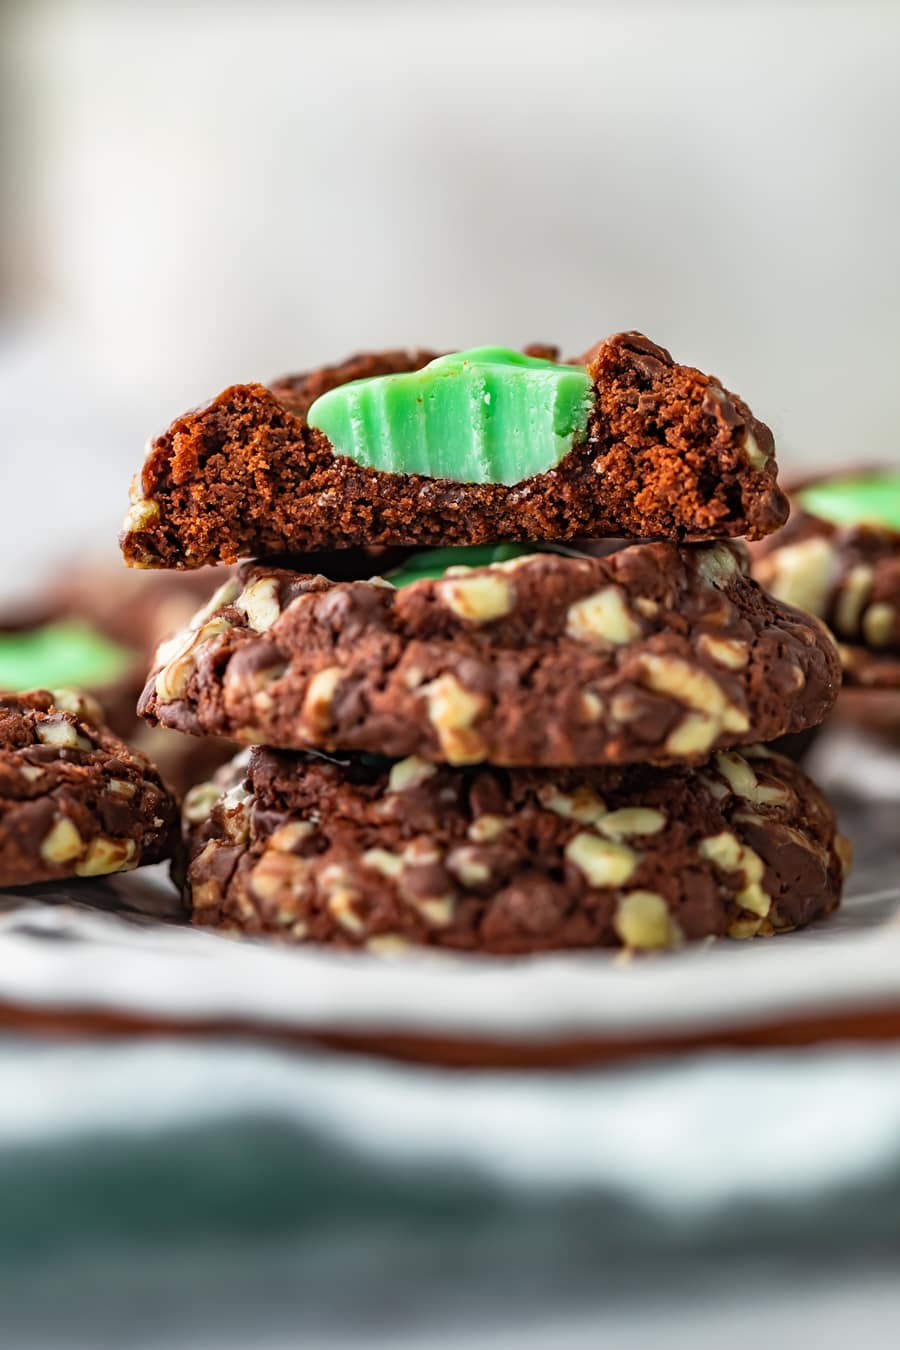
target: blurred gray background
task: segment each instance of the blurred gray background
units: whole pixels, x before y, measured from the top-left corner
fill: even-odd
[[[685,360],[714,371],[774,426],[785,466],[896,456],[900,281],[900,5],[894,0],[714,4],[714,0],[634,0],[417,4],[401,0],[118,4],[111,0],[24,0],[3,9],[3,194],[1,395],[4,423],[3,570],[8,581],[75,548],[110,549],[146,436],[231,381],[262,378],[380,345],[555,341],[571,354],[618,327],[640,327]]]

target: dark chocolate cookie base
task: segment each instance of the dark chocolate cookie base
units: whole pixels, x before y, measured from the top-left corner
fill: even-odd
[[[799,927],[837,907],[849,854],[827,802],[796,764],[755,746],[744,755],[721,753],[699,770],[631,766],[624,770],[547,771],[437,768],[415,758],[400,762],[344,761],[258,749],[246,753],[213,784],[193,791],[185,805],[186,895],[196,923],[241,933],[392,954],[413,945],[499,955],[594,947],[665,948],[709,936],[751,937]]]

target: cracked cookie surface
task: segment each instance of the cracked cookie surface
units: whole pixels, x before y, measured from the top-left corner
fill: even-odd
[[[742,752],[720,752],[697,769],[641,766],[602,770],[453,769],[413,757],[393,763],[372,757],[337,759],[254,748],[189,795],[184,808],[185,892],[195,923],[229,931],[394,954],[416,945],[506,955],[561,949],[621,946],[637,950],[667,948],[709,936],[754,937],[799,927],[837,907],[850,852],[826,800],[798,765],[757,745]]]
[[[199,735],[212,733],[280,748],[361,751],[462,765],[481,762],[526,766],[697,761],[720,749],[795,732],[821,721],[835,700],[840,673],[835,645],[821,623],[774,600],[747,576],[744,548],[724,542],[712,545],[637,544],[600,557],[572,552],[526,554],[486,566],[454,568],[396,589],[385,579],[335,584],[321,576],[249,563],[238,569],[185,631],[159,649],[139,710],[150,721]]]

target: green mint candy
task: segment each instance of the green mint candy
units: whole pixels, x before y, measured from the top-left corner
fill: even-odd
[[[868,474],[827,479],[804,488],[795,494],[801,506],[810,513],[839,526],[854,526],[869,524],[900,531],[900,472],[880,471]]]
[[[502,543],[498,544],[457,546],[414,553],[399,567],[385,574],[385,579],[390,581],[396,589],[427,579],[441,579],[449,568],[463,566],[473,568],[483,567],[538,553],[553,553],[569,557],[589,557],[581,549],[559,544],[535,543],[525,544]]]
[[[133,662],[133,656],[127,649],[113,642],[85,622],[65,620],[30,629],[0,633],[0,688],[13,692],[41,688],[100,688],[114,682],[126,672]]]
[[[423,580],[441,578],[448,568],[455,566],[481,567],[540,551],[537,545],[500,544],[496,545],[472,545],[429,550],[413,554],[398,568],[387,573],[386,577],[395,587],[400,588]]]
[[[438,358],[419,371],[354,381],[326,392],[310,406],[308,422],[327,437],[336,451],[367,467],[397,474],[413,474],[470,483],[512,485],[553,468],[585,437],[592,398],[590,380],[584,367],[561,365],[502,348],[483,347]]]

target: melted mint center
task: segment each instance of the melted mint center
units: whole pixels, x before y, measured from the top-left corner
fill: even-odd
[[[314,402],[308,413],[309,424],[327,436],[335,451],[364,466],[392,473],[413,474],[462,482],[511,485],[554,467],[585,436],[592,399],[590,380],[584,367],[562,365],[498,347],[484,347],[440,357],[418,371],[359,380],[331,389]]]
[[[31,629],[0,633],[0,688],[15,692],[39,688],[97,688],[114,682],[130,667],[133,657],[127,649],[113,642],[88,624],[74,620],[62,620]]]
[[[900,471],[881,471],[876,473],[828,479],[802,489],[796,493],[797,499],[806,511],[834,524],[846,526],[872,524],[900,531]]]

